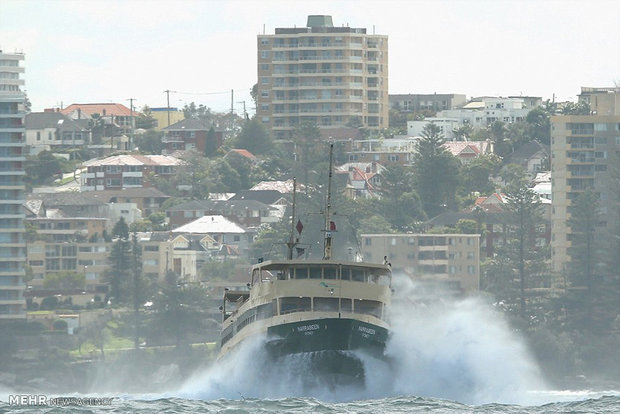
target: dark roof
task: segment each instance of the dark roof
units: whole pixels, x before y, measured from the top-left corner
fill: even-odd
[[[520,161],[527,160],[541,150],[545,152],[548,157],[549,153],[549,148],[542,144],[537,141],[533,140],[521,146],[515,151],[509,155],[509,160]]]
[[[284,196],[279,191],[273,190],[242,190],[232,197],[229,201],[238,200],[254,200],[259,201],[267,205],[272,204]]]
[[[223,129],[215,126],[211,123],[207,123],[201,120],[196,119],[192,118],[188,118],[177,122],[173,124],[162,129],[164,131],[180,131],[178,130],[187,131],[209,131],[213,127],[215,131],[223,132]]]
[[[88,192],[63,192],[61,193],[35,193],[27,195],[29,200],[38,199],[43,201],[44,205],[48,208],[56,208],[65,206],[92,205],[103,205],[107,203],[90,196]]]
[[[428,220],[426,223],[432,226],[455,226],[460,219],[475,220],[475,215],[470,212],[447,212],[434,217]],[[506,222],[505,213],[485,213],[482,217],[482,222],[488,224],[501,224]]]
[[[225,210],[238,208],[242,209],[261,210],[268,210],[270,207],[266,204],[256,200],[236,200],[233,199],[229,200],[193,200],[173,206],[166,211],[174,211],[211,210]]]
[[[110,190],[96,191],[82,192],[85,194],[107,203],[114,198],[144,198],[148,197],[153,198],[168,198],[170,197],[156,188],[152,187],[137,187],[121,190]]]
[[[61,113],[57,112],[35,112],[35,113],[26,114],[24,122],[25,128],[33,130],[47,128],[59,128],[65,130],[81,130],[85,128]],[[59,124],[60,120],[63,122]]]
[[[150,241],[168,241],[170,237],[170,232],[166,231],[155,231],[157,232],[152,232],[150,236]]]

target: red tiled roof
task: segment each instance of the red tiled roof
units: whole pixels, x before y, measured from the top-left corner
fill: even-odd
[[[122,104],[114,103],[89,103],[87,104],[72,104],[60,111],[62,114],[67,115],[79,109],[84,113],[88,115],[98,114],[103,115],[105,110],[105,115],[124,116],[132,116],[131,110]],[[134,111],[132,115],[137,116],[138,112]]]
[[[238,154],[251,160],[256,160],[256,156],[252,154],[252,153],[245,149],[231,149],[229,153],[232,152],[234,152]]]

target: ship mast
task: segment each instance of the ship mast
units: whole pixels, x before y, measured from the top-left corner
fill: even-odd
[[[333,160],[333,143],[330,143],[329,162],[328,188],[327,197],[327,201],[325,215],[325,223],[324,254],[324,260],[330,260],[332,251],[332,235],[331,212],[331,200],[332,182]]]
[[[292,260],[293,256],[293,250],[297,243],[294,236],[295,224],[295,220],[296,198],[296,179],[297,178],[293,177],[293,194],[292,207],[291,228],[290,237],[288,243],[287,241],[287,246],[288,250],[287,255],[288,260]]]

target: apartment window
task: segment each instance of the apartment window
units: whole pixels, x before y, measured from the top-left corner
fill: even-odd
[[[261,64],[261,70],[266,71],[270,70],[269,69],[269,64]]]
[[[265,90],[261,91],[261,97],[266,98],[270,97],[269,96],[269,91]]]
[[[261,77],[261,84],[265,85],[269,84],[269,79],[271,78],[267,77]]]
[[[40,141],[41,139],[41,132],[39,131],[35,134],[37,134],[36,137],[37,141]]]
[[[268,111],[269,109],[269,104],[261,104],[261,111]]]
[[[269,117],[262,117],[262,119],[261,119],[263,123],[269,123]]]
[[[270,55],[269,56],[269,51],[261,51],[261,58],[266,59],[268,59]]]
[[[471,275],[475,274],[475,266],[471,265],[470,265],[468,266],[467,267],[467,273]]]
[[[370,238],[366,238],[365,241],[365,245],[368,246],[372,245],[372,239]]]
[[[261,45],[266,46],[264,45],[269,45],[269,39],[267,38],[262,38],[260,39]]]
[[[148,246],[144,246],[144,251],[148,251],[155,252],[159,251],[159,246],[147,245]]]

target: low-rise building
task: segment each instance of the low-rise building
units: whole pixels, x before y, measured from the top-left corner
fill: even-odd
[[[218,148],[222,145],[223,139],[224,129],[206,123],[197,119],[190,118],[184,119],[162,129],[165,134],[162,140],[164,147],[162,153],[166,155],[172,154],[176,151],[187,151],[192,150],[204,155],[210,156],[215,154]]]
[[[345,141],[345,151],[349,162],[358,162],[363,163],[376,162],[387,167],[391,165],[410,165],[412,161],[412,157],[416,150],[416,145],[417,139],[412,137],[397,137],[399,138],[381,139],[357,140],[351,140]]]
[[[409,112],[424,111],[428,110],[435,111],[447,110],[460,107],[466,103],[466,96],[463,94],[389,94],[389,104],[391,109],[395,109],[402,112]]]
[[[166,213],[169,219],[170,228],[175,228],[188,223],[206,215],[221,215],[244,226],[251,227],[255,227],[261,224],[277,221],[281,209],[276,208],[255,200],[229,200],[223,201],[201,200],[193,200],[176,205],[168,209]]]
[[[254,228],[246,228],[232,221],[221,215],[206,215],[184,225],[174,229],[171,232],[173,236],[182,235],[187,239],[193,236],[208,236],[213,240],[212,247],[218,250],[226,246],[230,246],[239,251],[239,255],[248,258],[249,248],[254,238],[256,231]]]
[[[81,191],[114,190],[147,187],[154,185],[149,179],[151,175],[163,178],[172,177],[176,172],[176,168],[184,162],[180,159],[163,155],[150,155],[128,154],[112,156],[102,159],[95,159],[84,162],[83,166],[87,171],[80,174],[81,186]]]
[[[89,131],[84,126],[65,115],[59,112],[36,112],[25,115],[26,144],[29,148],[29,154],[35,155],[44,150],[51,151],[74,148],[82,148],[85,144],[89,143]]]
[[[480,286],[480,257],[479,248],[480,236],[476,234],[361,234],[362,253],[366,261],[373,262],[384,262],[384,256],[391,265],[394,274],[403,273],[414,280],[439,289],[444,289],[456,293],[464,292],[468,293],[478,291]]]
[[[440,132],[444,139],[448,141],[456,140],[456,135],[455,130],[461,126],[460,120],[456,118],[432,117],[417,121],[407,121],[407,135],[417,137],[421,136],[423,131],[427,124],[431,123],[439,127]]]
[[[471,99],[473,100],[460,108],[445,110],[438,112],[436,117],[455,119],[459,119],[459,125],[469,125],[475,130],[486,128],[490,125],[497,121],[505,123],[510,123],[524,121],[528,113],[534,108],[526,105],[526,103],[539,102],[538,98],[532,97],[521,98],[485,97]]]

